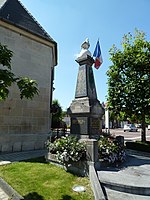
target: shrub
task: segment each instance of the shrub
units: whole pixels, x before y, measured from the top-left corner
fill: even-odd
[[[150,153],[150,142],[148,142],[148,141],[144,143],[144,142],[137,141],[135,142],[126,142],[126,148],[129,149],[135,150],[139,151],[148,152]]]
[[[99,158],[110,163],[115,163],[113,164],[125,161],[125,156],[126,158],[124,147],[120,142],[116,140],[112,137],[107,137],[101,136],[98,142],[98,144]]]
[[[79,142],[77,138],[72,136],[66,136],[55,140],[53,143],[49,141],[47,146],[50,153],[52,153],[56,154],[56,159],[57,157],[58,161],[64,164],[71,162],[76,162],[82,159],[85,159],[86,155],[86,148],[85,143],[81,142]]]

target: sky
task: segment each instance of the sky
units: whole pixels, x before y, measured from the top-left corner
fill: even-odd
[[[99,38],[103,61],[102,65],[98,70],[93,67],[95,81],[98,100],[101,102],[106,102],[107,90],[107,77],[106,73],[112,63],[111,64],[109,51],[114,43],[120,49],[123,35],[129,32],[134,33],[135,28],[145,32],[147,36],[146,39],[150,42],[150,0],[20,0],[27,9],[53,39],[57,42],[58,48],[58,64],[55,68],[55,77],[54,84],[55,90],[53,96],[53,100],[57,98],[64,111],[68,108],[75,97],[75,93],[78,71],[79,66],[75,60],[81,49],[81,45],[86,38],[89,38],[90,46],[89,51],[93,54],[97,41]]]

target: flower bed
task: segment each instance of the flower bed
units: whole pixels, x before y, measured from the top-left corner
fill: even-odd
[[[107,164],[112,164],[117,165],[125,161],[126,157],[124,145],[115,139],[116,138],[111,137],[107,137],[101,136],[98,142],[99,159],[100,157],[101,161]]]
[[[88,174],[88,167],[86,159],[86,147],[84,143],[83,142],[79,142],[77,138],[72,136],[65,136],[67,137],[62,137],[58,139],[57,139],[52,143],[53,142],[48,142],[47,146],[49,151],[47,159],[56,164],[60,164],[64,166],[67,171],[70,171],[74,173],[79,175],[84,176]]]
[[[49,151],[48,155],[51,162],[55,162],[56,164],[60,164],[65,167],[68,171],[71,169],[76,168],[75,173],[75,175],[77,171],[83,171],[80,174],[88,175],[88,162],[86,159],[86,147],[85,143],[81,142],[79,142],[77,138],[72,136],[65,136],[67,137],[62,137],[58,139],[57,139],[52,143],[53,142],[48,142],[47,146]],[[125,161],[126,158],[124,146],[120,141],[112,137],[108,136],[102,136],[98,141],[98,148],[99,158],[101,161],[102,166],[105,162],[106,165],[118,165]]]

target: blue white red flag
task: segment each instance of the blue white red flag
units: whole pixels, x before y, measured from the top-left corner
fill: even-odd
[[[93,55],[94,58],[95,56],[95,60],[94,67],[97,69],[100,67],[103,61],[102,57],[101,52],[99,41],[98,39]]]

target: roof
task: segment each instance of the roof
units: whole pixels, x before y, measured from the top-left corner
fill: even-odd
[[[0,0],[0,19],[16,26],[27,31],[32,33],[57,45],[56,43],[50,36],[41,26],[35,19],[27,10],[22,4],[19,0]]]

